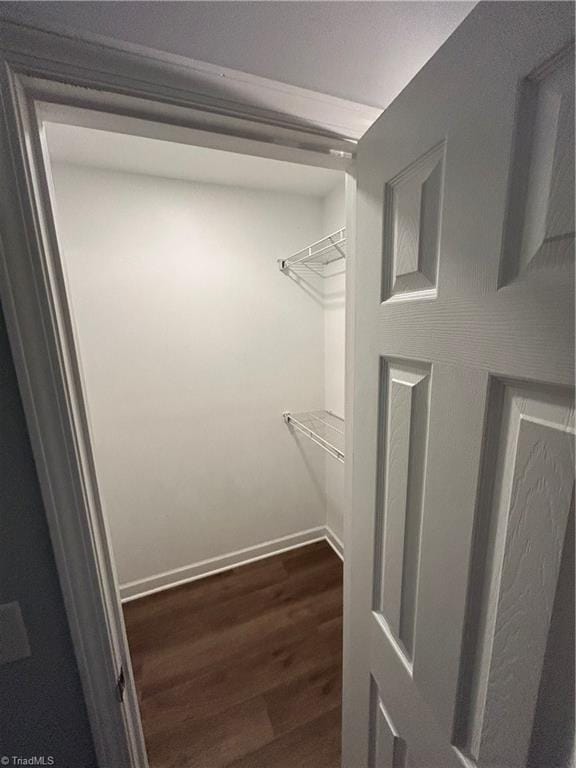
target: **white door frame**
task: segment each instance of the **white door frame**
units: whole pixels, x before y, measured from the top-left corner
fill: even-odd
[[[2,113],[0,117],[0,176],[4,181],[0,195],[0,293],[41,488],[68,619],[99,764],[105,768],[146,768],[147,760],[106,523],[100,501],[83,383],[57,240],[43,126],[45,120],[97,127],[350,171],[355,140],[349,137],[376,116],[339,100],[319,97],[320,105],[299,89],[282,88],[272,95],[278,105],[295,103],[296,118],[246,104],[262,84],[245,78],[236,87],[234,102],[210,94],[215,75],[160,57],[7,24],[0,33]],[[324,126],[304,129],[306,110],[326,115],[327,110],[353,128],[337,132]],[[127,681],[124,703],[120,706],[116,682],[122,667]],[[353,324],[352,291],[347,292],[348,328]],[[354,192],[352,180],[348,187],[349,225]],[[350,346],[347,352],[347,377],[354,369]]]

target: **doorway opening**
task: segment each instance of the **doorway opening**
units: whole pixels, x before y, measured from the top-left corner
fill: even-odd
[[[150,765],[288,766],[298,754],[301,766],[339,766],[342,645],[342,533],[344,502],[344,381],[346,226],[344,171],[83,126],[47,122],[44,127],[58,242],[79,363],[96,475],[122,607]]]

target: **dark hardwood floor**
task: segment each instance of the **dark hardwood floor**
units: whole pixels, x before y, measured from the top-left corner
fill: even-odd
[[[126,604],[124,610],[151,768],[338,768],[340,759],[340,733],[342,641],[342,563],[326,542],[319,542]]]

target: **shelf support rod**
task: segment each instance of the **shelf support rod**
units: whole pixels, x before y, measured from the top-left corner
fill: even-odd
[[[283,419],[286,424],[294,428],[306,436],[316,444],[321,447],[332,456],[342,463],[344,463],[344,453],[325,439],[304,424],[299,421],[289,412],[283,412]]]

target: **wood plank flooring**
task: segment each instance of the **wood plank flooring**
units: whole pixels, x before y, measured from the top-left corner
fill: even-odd
[[[340,768],[342,631],[342,563],[325,541],[319,542],[123,605],[151,768]]]

